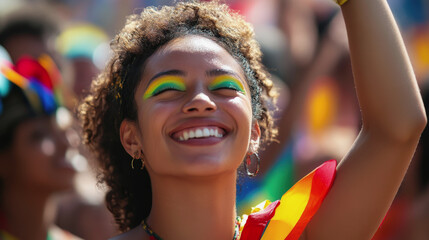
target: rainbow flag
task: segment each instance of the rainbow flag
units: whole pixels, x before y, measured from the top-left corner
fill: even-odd
[[[264,208],[249,215],[242,231],[240,240],[279,240],[283,239],[290,240],[297,240],[300,236],[308,223],[317,211],[331,187],[335,178],[337,161],[331,160],[326,162],[317,168],[298,182],[289,190],[283,195],[280,201],[276,201],[268,205]]]

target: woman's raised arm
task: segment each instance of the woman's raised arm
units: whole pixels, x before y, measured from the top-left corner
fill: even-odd
[[[386,0],[350,0],[342,6],[342,11],[346,24],[348,35],[355,83],[361,109],[363,126],[359,135],[350,151],[339,164],[336,179],[332,188],[318,212],[309,224],[302,238],[309,239],[349,239],[371,239],[385,215],[391,204],[399,187],[413,155],[421,133],[426,123],[426,119],[423,105],[415,77],[404,45],[398,29]]]

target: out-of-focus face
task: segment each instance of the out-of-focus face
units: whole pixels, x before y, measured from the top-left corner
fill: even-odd
[[[12,59],[12,61],[16,63],[22,56],[30,56],[36,59],[43,54],[48,54],[52,56],[53,51],[50,50],[48,45],[46,44],[44,40],[29,34],[20,34],[15,36],[11,37],[5,42],[3,47],[7,50],[9,54]]]
[[[63,131],[59,129],[54,117],[49,117],[45,116],[29,119],[19,124],[15,130],[13,141],[10,148],[7,152],[8,159],[2,159],[3,164],[7,169],[6,173],[2,172],[4,180],[4,184],[15,187],[30,188],[42,192],[50,193],[68,189],[72,187],[75,171],[71,165],[66,160],[65,156],[68,144]]]
[[[229,172],[235,172],[247,153],[251,139],[258,141],[260,135],[258,125],[252,121],[251,94],[242,69],[235,59],[223,48],[215,42],[200,36],[186,36],[172,41],[152,55],[145,64],[142,79],[138,86],[135,96],[138,114],[137,141],[145,156],[146,166],[151,175],[155,174],[175,176],[207,176]]]
[[[72,60],[73,67],[74,71],[73,90],[75,94],[79,97],[81,97],[88,93],[93,78],[97,75],[99,71],[90,58],[81,58],[76,58]]]

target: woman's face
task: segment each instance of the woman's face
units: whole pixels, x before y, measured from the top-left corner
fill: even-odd
[[[68,189],[72,186],[75,172],[73,168],[66,160],[65,154],[68,146],[68,144],[63,131],[59,129],[54,117],[37,117],[25,121],[19,124],[15,131],[13,141],[10,148],[7,152],[8,159],[2,159],[7,169],[4,178],[5,183],[15,187],[20,186],[23,188],[29,187],[34,190],[48,193]]]
[[[259,127],[252,119],[251,94],[242,69],[235,59],[223,48],[212,40],[199,36],[186,36],[172,41],[152,55],[145,64],[142,79],[138,86],[135,96],[138,115],[138,126],[135,126],[136,138],[135,149],[128,148],[130,154],[139,149],[143,150],[146,166],[151,174],[194,176],[204,176],[236,171],[248,151],[250,142],[259,142]]]

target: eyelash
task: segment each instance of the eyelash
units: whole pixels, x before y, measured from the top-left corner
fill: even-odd
[[[172,85],[164,85],[159,87],[153,92],[152,96],[156,96],[164,92],[169,90],[180,91],[182,92],[183,91],[180,87]]]
[[[237,91],[242,92],[242,91],[235,83],[231,82],[224,82],[217,85],[218,86],[210,87],[210,90],[214,91],[224,89],[234,90]]]

